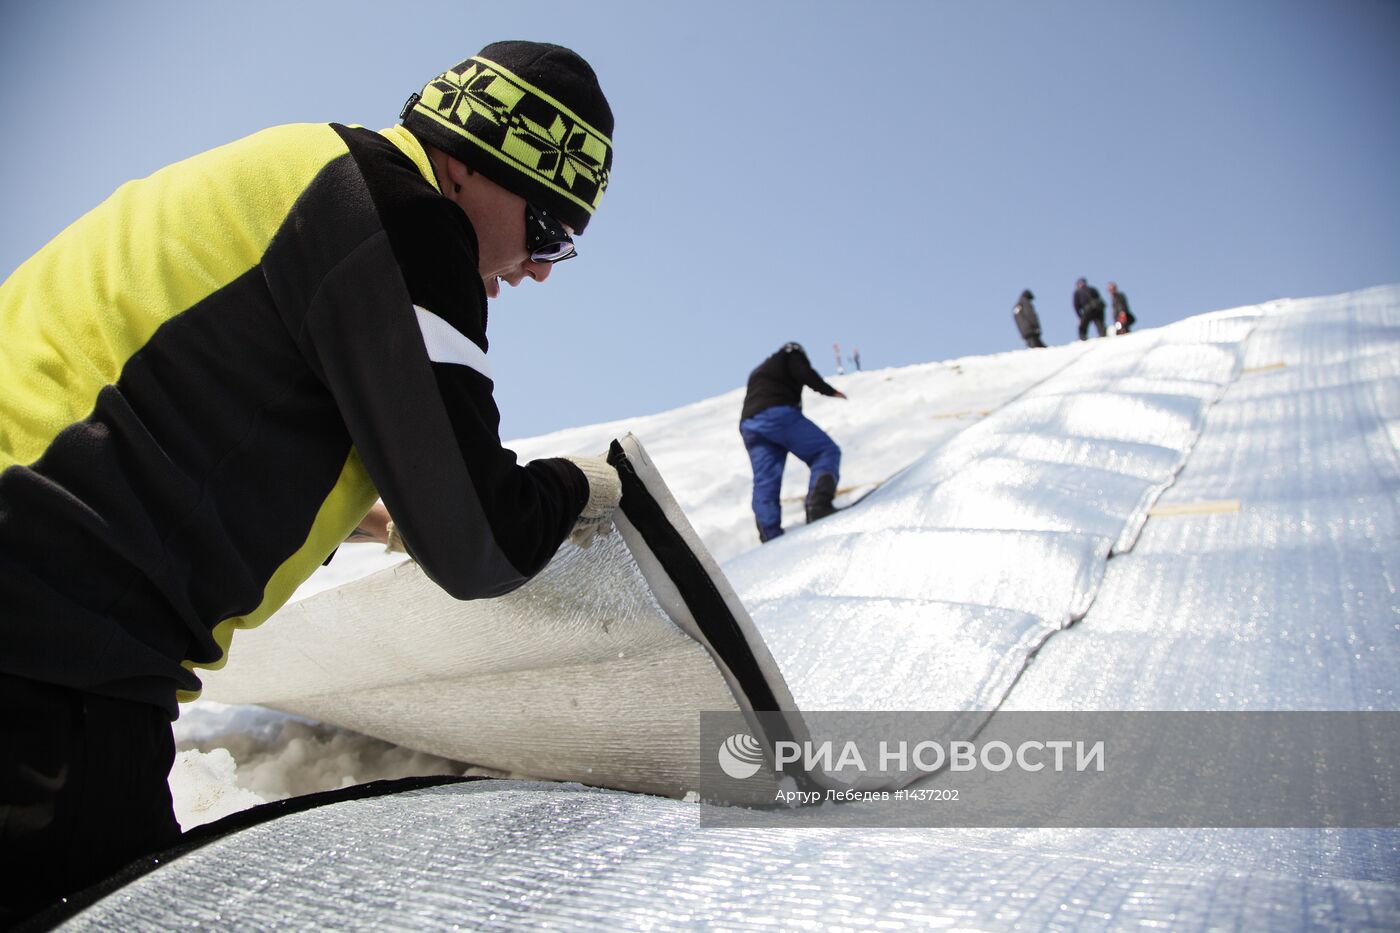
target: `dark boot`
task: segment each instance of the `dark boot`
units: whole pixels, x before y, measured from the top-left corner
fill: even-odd
[[[782,536],[784,532],[781,528],[767,530],[756,522],[760,543],[765,543],[777,537]]]
[[[805,501],[806,519],[809,524],[832,514],[838,510],[834,507],[833,502],[836,491],[836,477],[829,473],[823,473],[816,478],[810,489]]]

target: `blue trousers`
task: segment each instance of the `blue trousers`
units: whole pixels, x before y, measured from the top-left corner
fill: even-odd
[[[787,455],[791,452],[808,465],[810,472],[809,490],[819,476],[828,473],[839,480],[840,449],[834,441],[795,407],[780,406],[767,409],[741,422],[740,432],[749,455],[754,476],[752,506],[761,536],[765,540],[781,533],[780,489]]]

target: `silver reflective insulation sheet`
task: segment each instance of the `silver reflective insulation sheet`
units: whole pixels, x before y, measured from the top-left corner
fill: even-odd
[[[1296,929],[1302,927],[1393,929],[1400,920],[1400,889],[1394,882],[1333,869],[1336,842],[1291,831],[853,830],[718,830],[698,827],[698,806],[654,797],[560,785],[487,781],[336,804],[262,824],[201,848],[134,882],[76,917],[64,929],[146,931],[175,929],[512,930],[751,929],[755,930],[1098,929]]]
[[[693,786],[696,709],[738,710],[733,694],[703,646],[672,623],[617,530],[585,550],[566,543],[548,568],[520,590],[493,600],[455,601],[409,562],[290,605],[249,636],[239,636],[226,669],[205,676],[205,696],[221,702],[261,704],[344,727],[419,750],[508,772],[680,796]]]
[[[1113,556],[1088,617],[1048,642],[1002,708],[1011,709],[1230,710],[1400,710],[1400,455],[1400,293],[1393,288],[1291,303],[1262,318],[1248,341],[1242,374],[1209,413],[1207,427],[1175,483],[1158,502],[1186,513],[1150,518],[1132,552]],[[1191,510],[1192,503],[1231,503],[1238,511]]]
[[[796,531],[725,564],[725,571],[769,644],[801,709],[995,709],[1038,647],[1053,634],[1084,615],[1097,596],[1110,553],[1130,549],[1153,503],[1176,476],[1199,438],[1208,411],[1242,369],[1243,345],[1260,314],[1250,309],[1198,318],[1126,338],[1105,341],[933,450],[852,509]]]
[[[1065,370],[953,437],[859,506],[725,565],[801,706],[842,709],[954,708],[1147,710],[1396,709],[1400,672],[1400,458],[1400,287],[1230,311],[1098,344]],[[1126,929],[1400,929],[1400,830],[1142,829],[700,829],[701,804],[571,785],[484,781],[335,804],[272,821],[214,842],[133,882],[69,921],[68,929],[271,928],[406,929]],[[516,656],[554,648],[505,644]]]
[[[794,702],[766,646],[637,439],[630,435],[615,444],[626,501],[611,530],[584,549],[566,541],[545,570],[521,588],[501,598],[459,601],[442,591],[410,561],[290,604],[241,642],[224,668],[205,676],[205,697],[221,702],[264,705],[366,734],[395,744],[508,773],[681,797],[696,786],[701,768],[697,738],[698,711],[794,710]],[[769,742],[793,734],[787,723]]]

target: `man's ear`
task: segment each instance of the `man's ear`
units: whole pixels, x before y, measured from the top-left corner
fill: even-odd
[[[475,173],[467,166],[459,160],[449,156],[447,160],[447,174],[456,191],[460,191],[461,186]]]

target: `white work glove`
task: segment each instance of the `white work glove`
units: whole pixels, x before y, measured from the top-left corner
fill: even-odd
[[[621,500],[621,484],[616,469],[601,457],[567,457],[585,474],[589,487],[589,497],[568,539],[580,548],[588,548],[595,538],[606,534],[612,528],[612,515]]]
[[[385,551],[388,553],[408,553],[402,538],[395,524],[390,520],[385,526],[386,540]]]

